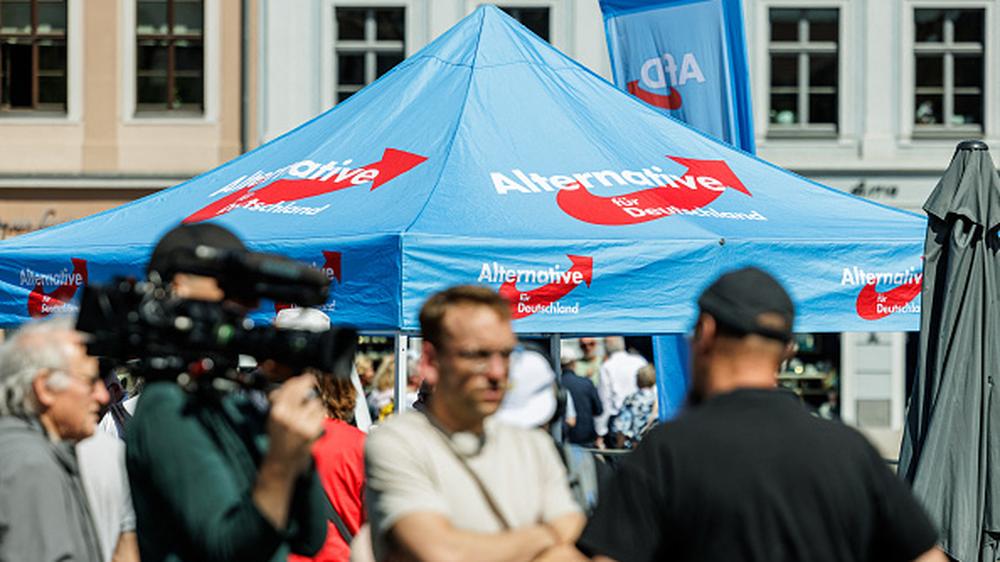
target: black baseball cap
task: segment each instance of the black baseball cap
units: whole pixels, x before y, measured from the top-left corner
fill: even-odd
[[[791,340],[794,317],[794,304],[786,291],[776,279],[761,269],[754,267],[747,267],[723,274],[703,292],[697,301],[701,311],[712,316],[717,322],[731,331],[741,334],[757,334],[768,338],[786,342]],[[778,320],[771,320],[776,316]]]
[[[147,267],[147,275],[154,271],[158,273],[161,279],[166,282],[172,279],[175,274],[184,270],[184,263],[190,260],[189,253],[199,246],[207,246],[218,250],[237,251],[246,251],[246,247],[237,236],[225,228],[215,224],[207,223],[197,223],[195,224],[182,224],[167,232],[159,241],[153,251]]]

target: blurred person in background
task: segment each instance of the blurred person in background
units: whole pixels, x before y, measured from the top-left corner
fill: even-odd
[[[616,448],[630,449],[635,447],[641,439],[643,435],[653,427],[657,421],[658,411],[658,403],[656,389],[656,373],[654,365],[645,365],[639,369],[636,375],[638,390],[626,398],[618,415],[613,419],[613,433],[617,436]]]
[[[412,407],[419,399],[419,395],[423,377],[418,366],[418,360],[408,358],[407,361],[408,368],[406,377],[407,383],[405,400],[408,407]]]
[[[433,396],[434,385],[424,378],[421,382],[418,392],[417,399],[413,404],[413,408],[418,411],[425,411],[429,408],[430,402]]]
[[[105,375],[105,380],[112,395],[112,400],[98,426],[100,431],[124,440],[128,424],[135,410],[135,406],[138,401],[138,397],[141,392],[142,383],[139,381],[133,384],[133,391],[129,393],[122,392],[118,400],[114,399],[115,393],[111,390],[116,387],[122,389],[120,377],[113,370]]]
[[[375,370],[373,364],[372,359],[366,355],[358,355],[355,361],[355,368],[363,389],[367,393],[371,387],[375,376]]]
[[[375,555],[378,560],[568,560],[581,559],[572,544],[585,520],[568,489],[565,471],[550,438],[541,432],[511,427],[494,418],[507,389],[510,358],[517,343],[511,325],[509,302],[485,287],[460,286],[435,294],[421,308],[420,319],[423,341],[420,370],[434,386],[434,394],[426,412],[412,411],[394,417],[370,434],[366,446],[367,503]]]
[[[556,376],[546,357],[534,349],[518,348],[511,357],[507,385],[502,403],[493,418],[505,424],[526,429],[539,429],[553,434],[551,425],[557,421],[558,408]]]
[[[321,550],[312,557],[289,555],[289,562],[347,562],[351,554],[350,544],[366,520],[363,502],[364,478],[364,449],[365,433],[353,425],[356,415],[356,403],[364,404],[363,394],[359,395],[356,386],[357,381],[337,377],[332,374],[310,370],[317,380],[317,391],[327,413],[322,436],[312,445],[312,452],[319,478],[332,508],[327,527],[326,540]],[[275,320],[275,326],[282,329],[294,329],[321,332],[331,329],[329,317],[321,311],[308,308],[291,308],[280,311]]]
[[[613,418],[618,415],[626,398],[638,390],[636,376],[639,369],[649,363],[640,355],[627,351],[624,338],[620,336],[610,336],[605,338],[604,343],[608,355],[600,369],[600,380],[598,386],[598,392],[601,399],[603,412],[597,419],[595,423],[599,439],[599,443],[609,447],[613,446],[617,439],[613,434]]]
[[[83,335],[75,330],[71,319],[66,317],[29,323],[13,334],[0,348],[0,493],[0,560],[21,561],[57,561],[66,560],[99,562],[106,560],[81,479],[75,445],[95,432],[99,410],[110,398],[99,374],[97,360],[87,356]]]
[[[579,346],[581,351],[581,355],[577,360],[575,366],[575,373],[590,380],[595,387],[599,387],[600,375],[600,369],[605,357],[601,351],[599,339],[592,337],[581,337],[579,340]]]
[[[557,385],[557,377],[548,360],[541,352],[529,347],[517,350],[511,359],[507,390],[502,403],[494,418],[504,424],[527,429],[539,429],[548,433],[567,471],[567,481],[573,498],[584,512],[588,512],[596,505],[598,489],[598,467],[593,455],[578,445],[567,442],[565,433],[575,427],[578,417],[571,394]],[[577,377],[592,389],[593,385],[589,380]],[[596,389],[592,396],[596,400]]]
[[[392,414],[394,397],[395,363],[395,356],[389,355],[382,360],[374,377],[373,388],[367,398],[368,406],[372,421],[376,423],[383,421]]]
[[[827,400],[817,408],[817,415],[825,419],[836,420],[840,420],[839,411],[839,394],[836,387],[828,389],[826,394]]]
[[[570,443],[586,447],[595,447],[597,434],[595,428],[595,419],[602,414],[603,408],[596,388],[590,380],[577,374],[574,369],[581,356],[580,352],[572,346],[563,346],[560,351],[562,372],[561,379],[562,386],[566,389],[573,402],[575,409],[575,423],[567,430],[567,438]]]
[[[104,560],[110,562],[131,562],[140,560],[136,530],[136,520],[125,463],[125,445],[121,438],[99,429],[91,436],[79,442],[76,447],[81,479],[88,499],[93,521],[100,541]]]

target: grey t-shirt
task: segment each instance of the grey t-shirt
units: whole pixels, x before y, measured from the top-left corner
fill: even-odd
[[[425,414],[409,411],[372,430],[366,442],[366,501],[376,559],[384,559],[387,553],[386,534],[401,517],[415,512],[435,512],[446,516],[457,529],[485,533],[497,533],[503,530],[502,524],[493,513],[478,486],[449,448],[446,439],[451,441],[486,488],[511,527],[518,528],[549,521],[563,515],[580,511],[569,490],[565,470],[549,437],[541,431],[519,429],[487,418],[482,439],[466,432],[447,437],[432,426]]]
[[[124,457],[124,442],[117,438],[101,431],[96,431],[94,435],[77,444],[77,455],[82,482],[88,499],[96,531],[101,542],[101,547],[105,560],[111,560],[120,535],[126,532],[134,532],[136,528],[136,520],[131,498]]]

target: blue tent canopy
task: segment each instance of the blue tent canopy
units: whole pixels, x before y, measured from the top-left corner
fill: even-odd
[[[125,273],[140,276],[157,238],[180,221],[213,221],[232,229],[255,250],[276,252],[322,267],[331,279],[331,299],[324,308],[334,321],[371,329],[416,330],[419,306],[432,292],[456,283],[489,285],[512,299],[517,331],[542,333],[672,333],[686,331],[693,323],[696,294],[721,271],[745,264],[763,265],[787,285],[799,309],[799,331],[914,330],[918,324],[924,219],[821,186],[741,152],[685,126],[624,93],[545,42],[494,7],[482,7],[369,87],[278,139],[194,179],[132,203],[93,216],[0,243],[0,326],[13,326],[35,316],[73,308],[78,286]],[[256,314],[265,321],[274,315],[273,304]]]

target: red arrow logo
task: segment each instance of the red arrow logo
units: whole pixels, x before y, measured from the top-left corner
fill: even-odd
[[[627,83],[627,89],[629,93],[651,105],[670,110],[680,109],[682,105],[682,97],[678,90],[671,85],[669,95],[666,96],[648,91],[640,87],[637,80]]]
[[[505,281],[499,289],[499,294],[508,300],[511,304],[513,320],[529,316],[564,297],[581,283],[585,283],[589,288],[591,284],[593,271],[593,258],[588,256],[566,255],[574,265],[569,270],[560,273],[558,280],[529,291],[521,291],[516,288],[516,279]]]
[[[752,196],[723,160],[701,160],[667,156],[672,160],[687,167],[687,172],[682,176],[671,181],[671,185],[647,189],[620,196],[604,197],[594,195],[580,184],[577,189],[560,191],[557,196],[557,204],[567,214],[579,220],[593,224],[616,226],[642,223],[669,216],[679,211],[701,208],[713,202],[727,189],[734,189],[748,196]]]
[[[380,161],[354,169],[343,175],[348,176],[333,181],[320,179],[284,179],[278,180],[258,189],[254,189],[256,185],[246,186],[213,202],[184,219],[183,223],[193,223],[211,219],[225,214],[237,208],[253,205],[266,205],[294,201],[341,190],[370,181],[372,191],[427,160],[424,156],[390,148],[386,148]],[[373,180],[357,181],[371,175],[375,176]]]
[[[71,258],[73,269],[65,282],[48,293],[44,293],[42,280],[37,281],[34,288],[29,295],[27,306],[29,316],[35,318],[48,316],[58,308],[69,302],[75,295],[79,287],[87,283],[88,277],[86,259]]]
[[[876,291],[877,280],[864,286],[858,295],[856,302],[856,311],[861,318],[874,321],[884,318],[898,311],[921,293],[922,275],[920,277],[885,292]]]
[[[332,284],[335,278],[338,284],[342,283],[342,253],[338,251],[326,251],[322,251],[325,261],[321,269],[327,276]],[[274,305],[276,313],[284,309],[293,308],[293,305],[287,303],[275,302]]]
[[[322,269],[328,276],[336,279],[338,283],[342,283],[341,270],[341,252],[331,251],[323,251],[325,262]]]

